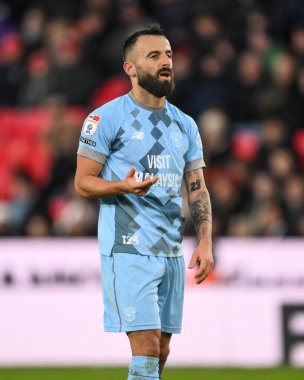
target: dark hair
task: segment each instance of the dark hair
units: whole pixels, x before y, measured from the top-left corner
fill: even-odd
[[[139,30],[128,36],[124,43],[123,48],[123,59],[125,60],[128,53],[132,48],[140,36],[152,35],[163,36],[165,37],[164,31],[160,26],[159,24],[153,24],[149,27],[144,29]]]

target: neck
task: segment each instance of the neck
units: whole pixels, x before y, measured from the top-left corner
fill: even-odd
[[[165,96],[161,98],[158,98],[153,95],[142,88],[138,86],[139,87],[133,87],[131,91],[132,94],[135,99],[140,103],[149,107],[154,108],[161,108],[165,104],[166,98]]]

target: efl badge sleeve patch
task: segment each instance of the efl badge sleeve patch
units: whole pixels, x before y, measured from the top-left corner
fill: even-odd
[[[97,130],[99,122],[101,118],[99,115],[89,115],[84,127],[84,134],[87,136],[91,136],[95,134]]]

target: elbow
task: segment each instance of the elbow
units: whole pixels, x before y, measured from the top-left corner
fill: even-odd
[[[76,193],[80,196],[86,198],[90,197],[89,196],[86,192],[82,190],[78,183],[75,180],[74,184],[74,188]]]

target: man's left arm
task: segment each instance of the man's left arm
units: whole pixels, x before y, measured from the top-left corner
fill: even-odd
[[[199,284],[204,281],[211,271],[212,271],[214,263],[212,251],[212,219],[211,204],[208,189],[207,191],[202,168],[184,173],[184,178],[188,196],[188,202],[192,218],[198,237],[199,243],[193,254],[190,262],[188,268],[192,270],[198,263],[199,269],[195,275],[196,283]]]

